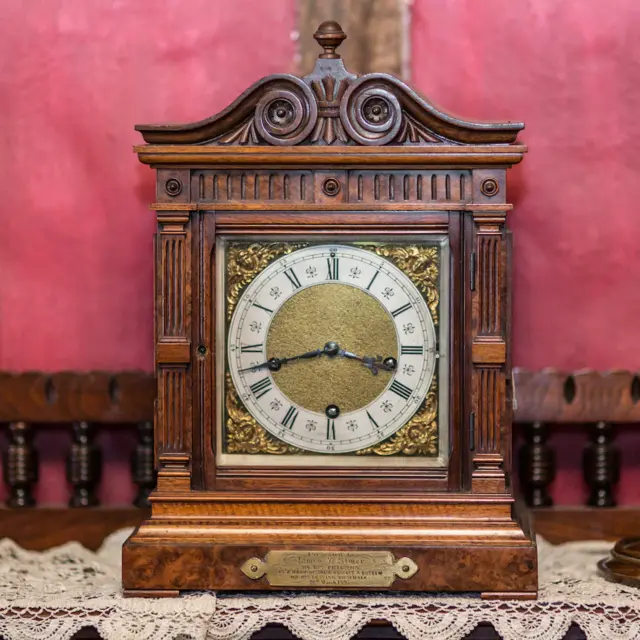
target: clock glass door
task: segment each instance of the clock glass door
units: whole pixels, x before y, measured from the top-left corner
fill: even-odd
[[[218,237],[216,248],[217,294],[214,299],[217,334],[216,377],[225,384],[218,384],[216,440],[218,466],[443,467],[447,464],[449,433],[449,248],[447,236],[440,235],[367,238],[302,236]]]

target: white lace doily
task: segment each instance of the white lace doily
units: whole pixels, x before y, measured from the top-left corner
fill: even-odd
[[[612,544],[601,542],[581,542],[555,546],[539,541],[540,595],[538,602],[482,601],[475,596],[389,595],[358,596],[333,594],[294,594],[230,596],[194,592],[175,599],[122,598],[120,578],[121,544],[131,531],[125,530],[113,534],[96,554],[73,542],[45,552],[25,551],[9,540],[0,541],[0,636],[12,640],[66,640],[83,627],[94,626],[106,640],[168,640],[185,636],[200,640],[245,640],[268,623],[281,623],[303,640],[348,640],[370,621],[385,619],[410,640],[460,640],[482,622],[490,622],[505,640],[560,640],[573,622],[579,625],[590,640],[636,640],[640,638],[640,590],[609,583],[596,575],[596,561],[607,554]]]

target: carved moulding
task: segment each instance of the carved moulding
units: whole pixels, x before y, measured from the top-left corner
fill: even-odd
[[[147,143],[229,145],[329,145],[334,144],[361,145],[482,144],[513,143],[522,127],[522,123],[476,123],[463,121],[444,113],[399,80],[385,74],[368,74],[359,78],[349,75],[339,78],[329,74],[323,77],[302,80],[292,75],[280,75],[259,81],[223,111],[208,119],[185,125],[137,125]]]
[[[520,123],[477,123],[460,120],[441,111],[402,82],[390,75],[373,73],[359,77],[347,71],[336,49],[346,37],[337,23],[323,23],[314,36],[323,50],[312,73],[301,79],[292,75],[275,75],[258,81],[223,111],[207,119],[184,125],[140,125],[136,127],[147,143],[227,145],[388,145],[477,144],[514,143],[517,135],[524,125]]]
[[[227,453],[284,455],[303,454],[303,450],[284,443],[272,436],[251,416],[242,403],[227,371],[225,375],[225,421],[224,446]],[[373,455],[438,456],[438,407],[437,376],[434,376],[430,389],[413,418],[388,439],[371,447],[357,451],[355,455]],[[227,249],[227,319],[230,319],[242,293],[251,281],[274,260],[295,250],[306,247],[309,243],[232,243]],[[439,251],[437,247],[423,247],[415,245],[361,244],[359,246],[389,260],[404,271],[424,296],[436,326],[438,322],[439,287]]]
[[[221,136],[215,141],[219,144],[252,144],[295,145],[307,138],[316,125],[317,117],[317,104],[309,87],[301,80],[293,76],[285,77],[270,83],[269,87],[263,89],[251,117],[230,132]]]

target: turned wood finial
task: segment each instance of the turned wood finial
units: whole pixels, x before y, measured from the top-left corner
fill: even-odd
[[[324,53],[320,54],[318,58],[325,59],[339,59],[340,55],[335,51],[342,42],[347,37],[338,23],[334,21],[326,21],[321,23],[313,37],[324,50]]]

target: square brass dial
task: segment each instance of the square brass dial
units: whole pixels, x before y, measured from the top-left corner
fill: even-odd
[[[226,336],[217,353],[217,374],[225,380],[218,393],[218,461],[221,466],[246,464],[292,466],[315,464],[323,466],[445,466],[447,459],[448,425],[449,281],[449,249],[446,237],[425,235],[421,237],[373,239],[298,237],[276,238],[220,237],[217,247],[218,296],[215,301],[219,335]],[[381,359],[372,365],[346,357],[315,356],[282,364],[274,371],[265,362],[309,353],[334,340],[349,354]],[[418,336],[421,328],[402,297],[402,281],[414,305],[424,309],[434,333],[431,342],[423,344]],[[390,417],[384,413],[389,406],[405,403],[407,407],[387,433],[380,425]],[[432,357],[433,371],[422,392],[412,382],[420,377],[420,365]],[[338,407],[342,420],[332,422],[327,411],[333,406]],[[380,363],[390,357],[397,369],[387,372]],[[344,452],[335,445],[337,428],[342,434]],[[375,441],[366,440],[367,428],[377,434]],[[300,441],[293,440],[293,427],[301,432]],[[237,387],[247,376],[247,387]]]

